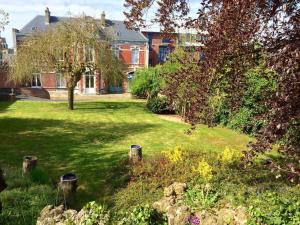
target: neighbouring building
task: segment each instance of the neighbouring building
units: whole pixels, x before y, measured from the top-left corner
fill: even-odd
[[[88,72],[83,74],[82,78],[78,83],[75,92],[79,94],[88,94],[115,93],[119,93],[128,91],[128,81],[136,69],[148,67],[149,56],[148,55],[148,40],[141,32],[127,29],[123,21],[111,20],[105,18],[105,13],[102,12],[100,22],[104,27],[104,31],[114,34],[114,40],[110,44],[116,57],[121,58],[127,66],[125,73],[127,78],[123,82],[116,86],[107,86],[101,78],[101,74],[97,72],[93,73]],[[49,9],[47,7],[44,15],[38,15],[35,17],[20,30],[13,29],[13,34],[14,50],[17,55],[18,47],[27,36],[36,31],[45,31],[48,27],[53,26],[62,21],[69,19],[69,17],[62,17],[52,16]],[[51,72],[49,73],[38,73],[32,74],[32,78],[31,83],[27,84],[30,88],[42,88],[47,90],[51,94],[59,92],[66,91],[66,86],[64,78],[59,72]]]
[[[143,31],[144,36],[147,37],[148,41],[149,51],[149,65],[151,66],[155,66],[155,65],[164,63],[167,59],[168,54],[169,54],[175,49],[176,45],[178,42],[178,34],[175,33],[166,35],[160,32],[147,31]]]
[[[207,39],[207,33],[203,32],[195,33],[185,32],[179,33],[163,34],[162,32],[148,31],[143,31],[144,36],[148,38],[149,54],[149,65],[154,66],[158,64],[163,64],[168,59],[168,55],[173,52],[175,48],[180,47],[185,49],[188,51],[193,51],[196,59],[203,59],[203,54],[202,56],[200,48],[204,46],[204,44]]]

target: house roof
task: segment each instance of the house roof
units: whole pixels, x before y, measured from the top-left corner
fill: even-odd
[[[128,43],[132,42],[137,43],[146,43],[147,39],[141,32],[127,29],[124,23],[124,21],[110,20],[106,20],[106,26],[104,30],[108,33],[113,36],[114,42],[121,43]],[[38,15],[35,17],[20,30],[17,34],[17,39],[21,39],[25,37],[31,33],[37,30],[42,31],[46,30],[47,28],[55,25],[60,22],[65,21],[72,19],[73,18],[67,17],[61,17],[51,16],[50,18],[50,22],[47,26],[45,23],[45,17],[42,15]]]

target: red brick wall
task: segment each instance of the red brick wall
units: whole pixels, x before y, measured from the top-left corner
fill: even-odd
[[[136,45],[130,44],[132,45],[126,44],[122,44],[124,45],[119,45],[120,51],[120,59],[122,59],[125,63],[126,65],[131,66],[132,64],[132,50],[130,50],[134,47],[139,47],[139,63],[136,65],[140,67],[145,67],[145,60],[147,48],[146,45]]]
[[[164,45],[166,44],[162,42],[164,37],[165,37],[164,34],[157,32],[143,32],[143,33],[148,39],[148,33],[152,33],[152,50],[150,50],[150,45],[149,48],[149,59],[151,59],[153,67],[154,66],[158,64],[159,64],[159,47],[164,44]],[[175,47],[177,40],[177,34],[174,34],[170,35],[170,34],[165,38],[169,38],[171,41],[172,42],[168,44],[171,48],[175,48]]]
[[[8,81],[8,73],[3,71],[0,71],[0,88],[10,88],[17,87],[17,86],[13,84],[14,83]]]
[[[41,76],[42,87],[48,89],[52,89],[56,88],[56,74],[54,73],[43,73]]]

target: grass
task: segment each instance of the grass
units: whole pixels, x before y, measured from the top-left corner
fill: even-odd
[[[36,155],[39,160],[39,165],[44,168],[54,181],[58,181],[60,176],[65,173],[71,171],[75,172],[79,178],[78,201],[80,206],[88,201],[97,200],[104,202],[109,202],[113,191],[113,182],[122,182],[119,172],[115,167],[121,159],[127,158],[130,144],[139,144],[143,146],[143,154],[147,157],[177,145],[187,148],[207,152],[219,152],[227,146],[243,150],[250,139],[246,136],[225,128],[220,127],[212,128],[202,125],[197,126],[196,130],[191,136],[183,133],[190,127],[182,123],[167,121],[148,111],[145,107],[145,103],[137,100],[120,100],[105,99],[100,102],[79,102],[75,104],[76,109],[68,112],[66,103],[60,102],[41,102],[19,101],[12,104],[5,102],[0,102],[0,164],[21,167],[23,155]]]

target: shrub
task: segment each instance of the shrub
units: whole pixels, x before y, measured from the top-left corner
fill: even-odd
[[[156,97],[149,98],[146,105],[148,109],[155,113],[160,114],[172,113],[172,110],[169,102],[167,98],[163,96],[163,97],[156,96]]]
[[[134,208],[131,213],[127,213],[123,218],[119,224],[122,225],[167,225],[166,216],[157,212],[157,211],[153,209],[148,205],[144,205],[139,205]]]
[[[83,209],[84,209],[86,213],[85,216],[84,221],[82,221],[83,224],[88,225],[103,225],[107,224],[110,218],[110,214],[109,213],[103,205],[97,204],[97,203],[93,201],[94,202],[89,202],[89,203],[85,205]]]
[[[150,68],[141,69],[136,71],[133,79],[131,82],[131,86],[130,86],[132,94],[140,98],[144,98],[148,97],[155,96],[157,95],[160,89],[160,82],[158,72],[158,67],[152,68],[154,67],[148,67]]]
[[[219,85],[215,88],[214,93],[210,98],[210,105],[214,114],[214,118],[216,123],[227,125],[231,128],[250,134],[255,134],[268,122],[261,116],[268,110],[262,102],[274,95],[277,87],[277,75],[266,67],[263,59],[259,59],[256,66],[248,69],[244,72],[244,76],[246,84],[241,94],[241,101],[239,105],[232,107],[236,101],[232,102],[231,96],[226,94],[228,90],[230,81],[226,80],[226,73],[221,75],[223,80],[219,82]]]
[[[282,197],[277,194],[273,192],[267,192],[259,198],[254,199],[253,203],[249,208],[250,218],[248,222],[249,225],[266,224],[270,224],[278,225],[282,224],[291,225],[300,224],[300,200],[296,198],[290,199]]]

